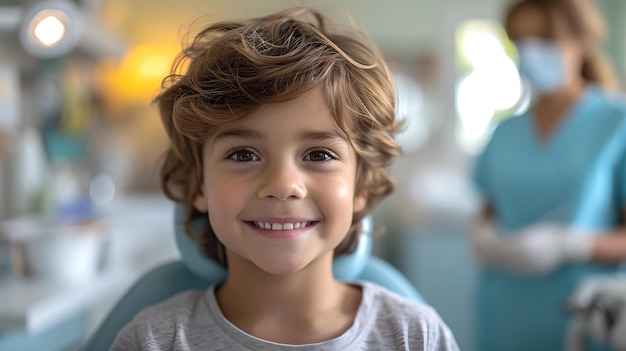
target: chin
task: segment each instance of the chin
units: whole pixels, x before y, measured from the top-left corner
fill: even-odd
[[[261,270],[269,274],[280,276],[287,276],[295,274],[301,271],[308,266],[305,264],[286,263],[282,264],[278,262],[273,262],[270,264],[264,264],[255,262],[256,266]]]
[[[273,256],[271,257],[266,257],[262,259],[253,260],[253,263],[261,270],[269,274],[280,276],[287,276],[296,274],[312,266],[315,261],[307,260],[302,257],[283,257]]]

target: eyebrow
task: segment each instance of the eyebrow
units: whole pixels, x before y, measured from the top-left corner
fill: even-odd
[[[232,130],[227,130],[220,133],[216,136],[214,140],[217,141],[221,139],[232,138],[256,139],[262,138],[262,134],[256,131],[249,129],[230,129]]]
[[[304,131],[300,136],[300,138],[304,139],[320,141],[332,140],[336,140],[345,141],[345,138],[343,137],[335,131]]]
[[[263,134],[254,130],[250,129],[232,129],[230,130],[226,130],[220,133],[216,136],[214,140],[217,141],[223,139],[231,138],[254,139],[263,139]],[[299,135],[299,139],[314,140],[319,141],[334,140],[345,141],[345,138],[335,131],[305,131]]]

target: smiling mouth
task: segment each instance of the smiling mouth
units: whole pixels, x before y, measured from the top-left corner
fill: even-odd
[[[307,221],[299,222],[275,223],[256,221],[248,222],[253,226],[257,228],[276,231],[284,231],[289,230],[300,229],[308,227],[314,224],[316,222],[311,222]]]

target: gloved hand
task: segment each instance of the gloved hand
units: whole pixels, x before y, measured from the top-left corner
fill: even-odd
[[[615,351],[626,350],[626,277],[620,276],[592,276],[581,283],[566,303],[566,308],[575,313],[568,327],[566,345],[568,350],[584,350],[584,344],[585,338],[590,337],[603,346],[608,344]]]
[[[483,265],[507,269],[523,275],[540,275],[548,273],[564,263],[579,262],[585,262],[589,260],[591,253],[592,240],[590,236],[577,230],[553,223],[542,223],[534,225],[513,233],[505,233],[492,221],[483,220],[475,223],[471,235],[471,245],[475,255]]]
[[[548,273],[565,263],[587,262],[590,258],[592,247],[592,237],[572,228],[552,223],[540,223],[526,228],[514,234],[504,264],[512,270],[522,275],[540,275]]]
[[[472,228],[470,238],[471,247],[474,255],[482,265],[491,267],[502,266],[513,248],[510,236],[503,235],[498,227],[494,222],[487,220],[480,220],[475,222]]]

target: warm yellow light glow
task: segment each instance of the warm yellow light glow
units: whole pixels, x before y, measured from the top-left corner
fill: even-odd
[[[40,16],[35,16],[34,21],[39,21],[34,24],[34,34],[37,39],[44,45],[49,47],[54,45],[61,41],[65,35],[66,31],[65,24],[55,14],[51,14],[42,18],[42,20]]]
[[[138,62],[139,68],[139,75],[143,77],[150,78],[163,78],[166,72],[167,73],[172,61],[172,57],[164,54],[157,53],[153,53],[140,58],[141,62]]]
[[[163,78],[170,73],[170,68],[173,60],[180,49],[178,44],[148,43],[133,46],[119,64],[103,65],[101,73],[101,81],[103,85],[103,91],[107,92],[106,98],[112,105],[137,105],[148,106],[159,90]]]

